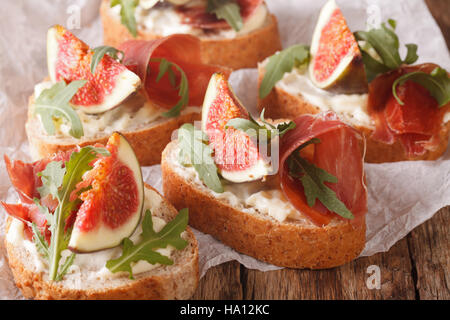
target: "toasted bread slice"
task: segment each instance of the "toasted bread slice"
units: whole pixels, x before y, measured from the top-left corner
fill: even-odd
[[[77,272],[66,274],[62,280],[58,282],[49,281],[47,272],[43,271],[37,272],[34,264],[35,258],[32,253],[19,243],[10,243],[7,236],[5,242],[8,259],[16,284],[21,291],[24,297],[34,299],[125,299],[135,300],[142,299],[189,299],[195,291],[199,281],[198,260],[198,244],[189,226],[182,236],[190,244],[182,250],[175,250],[171,256],[175,264],[166,266],[160,266],[145,272],[135,274],[134,279],[130,279],[127,274],[121,274],[117,277],[100,278],[92,275],[92,271],[80,268]],[[178,214],[177,210],[154,189],[146,184],[146,193],[151,193],[151,197],[159,202],[152,211],[152,215],[160,218],[167,222],[173,219]],[[14,218],[8,217],[6,231],[8,233]]]
[[[164,150],[161,164],[162,168],[163,188],[166,198],[177,208],[189,207],[190,213],[189,224],[200,231],[210,234],[227,245],[240,252],[269,263],[279,266],[294,268],[305,268],[318,269],[329,268],[341,265],[356,258],[365,246],[365,220],[355,226],[346,221],[335,219],[327,226],[320,227],[315,225],[306,218],[301,220],[292,219],[281,222],[256,210],[229,201],[224,197],[220,197],[201,183],[198,178],[185,173],[186,168],[179,164],[177,157],[179,153],[177,141],[172,141]]]
[[[446,151],[450,134],[450,120],[442,125],[439,135],[439,144],[435,150],[428,150],[422,155],[412,157],[407,155],[401,143],[397,140],[392,144],[388,144],[371,139],[374,129],[363,125],[358,125],[354,123],[349,123],[364,135],[366,143],[365,161],[371,163],[378,163],[411,160],[434,160],[439,158]],[[258,110],[265,109],[265,115],[270,118],[276,119],[280,118],[293,119],[303,114],[315,114],[323,111],[319,107],[308,102],[300,93],[295,95],[287,92],[276,85],[269,94],[263,99],[258,98]],[[264,68],[259,64],[258,88],[264,76]]]
[[[124,130],[119,130],[129,142],[134,150],[139,162],[141,166],[147,166],[161,163],[161,154],[165,147],[171,140],[172,132],[180,127],[183,123],[192,123],[197,120],[201,119],[201,107],[191,107],[183,110],[179,116],[174,118],[167,118],[161,117],[143,126],[132,126]],[[72,149],[77,146],[93,145],[97,143],[106,144],[111,132],[99,132],[94,136],[85,136],[80,139],[76,139],[72,137],[55,137],[47,135],[43,129],[39,119],[30,112],[34,99],[32,95],[29,100],[29,107],[28,118],[25,126],[31,152],[32,159],[38,159],[47,157],[59,151],[64,151]]]
[[[281,43],[278,30],[277,20],[274,15],[269,15],[264,25],[260,28],[254,31],[236,38],[230,39],[201,38],[201,50],[202,62],[206,64],[220,65],[235,69],[256,67],[258,62],[275,53],[276,51],[281,50]],[[117,47],[125,41],[134,39],[126,27],[121,24],[120,19],[111,15],[109,6],[110,0],[103,0],[101,5],[100,12],[103,25],[104,44]],[[151,40],[160,38],[163,36],[151,32],[151,30],[138,30],[137,39],[146,40]]]

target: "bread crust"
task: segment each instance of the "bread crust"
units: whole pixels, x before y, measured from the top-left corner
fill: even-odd
[[[252,214],[241,211],[218,199],[198,187],[178,174],[173,168],[168,158],[177,146],[177,142],[173,141],[164,150],[161,163],[164,195],[177,208],[189,207],[190,213],[189,224],[196,229],[209,234],[236,250],[260,260],[282,267],[320,269],[335,267],[346,263],[356,258],[365,246],[365,218],[359,225],[353,226],[349,221],[321,227],[310,225],[306,226],[295,222],[280,222],[268,216],[261,214]]]
[[[211,39],[201,38],[201,54],[203,63],[209,64],[226,66],[233,69],[248,68],[255,68],[258,62],[275,53],[276,51],[281,50],[281,43],[279,35],[277,20],[274,15],[270,15],[268,23],[259,29],[233,39]],[[109,14],[109,0],[103,0],[100,9],[100,13],[103,25],[104,35],[104,44],[111,46],[116,47],[125,41],[134,39],[126,27],[121,24],[119,20]],[[138,30],[137,39],[150,40],[161,38],[163,36],[147,31]]]
[[[135,131],[121,131],[131,145],[141,166],[148,166],[161,163],[161,154],[165,147],[171,140],[173,131],[177,130],[183,123],[191,123],[201,119],[201,111],[199,107],[196,111],[183,113],[179,116],[174,118],[169,118],[157,123],[151,123],[145,127]],[[97,143],[105,145],[109,137],[109,135],[88,139],[84,139],[77,143],[72,143],[56,142],[53,140],[49,140],[47,136],[41,134],[40,121],[29,112],[27,121],[25,127],[29,143],[33,152],[33,158],[41,158],[48,157],[60,151],[65,151],[73,149],[78,145],[82,147],[88,145],[93,145]],[[30,96],[29,106],[29,110],[33,100]]]
[[[66,287],[59,282],[49,281],[44,273],[37,273],[28,269],[23,262],[19,252],[21,248],[16,246],[5,239],[5,244],[9,265],[12,271],[16,285],[21,291],[24,297],[29,299],[48,300],[150,300],[173,299],[187,299],[191,297],[197,288],[199,280],[198,257],[198,244],[196,239],[189,226],[186,230],[189,245],[183,250],[189,250],[188,259],[181,257],[175,263],[183,263],[182,267],[177,268],[173,273],[164,273],[157,275],[152,275],[151,271],[135,275],[135,280],[131,280],[126,276],[125,282],[118,286],[106,287],[100,290],[71,289]],[[168,201],[163,198],[164,205],[170,208],[171,215],[170,219],[173,219],[178,213]],[[7,233],[13,218],[7,217],[6,232]],[[145,183],[145,187],[157,191]],[[175,265],[169,267],[175,268]]]
[[[439,143],[435,150],[427,150],[423,155],[413,156],[408,156],[398,138],[393,144],[388,144],[372,139],[373,129],[362,126],[351,125],[362,133],[365,138],[366,143],[365,162],[372,163],[392,162],[410,160],[435,160],[442,156],[447,149],[450,133],[450,122],[446,122],[442,127],[439,133]],[[306,101],[301,94],[293,95],[287,92],[279,87],[275,86],[269,94],[263,99],[258,98],[258,108],[260,111],[264,108],[266,117],[276,119],[281,118],[294,119],[300,115],[305,114],[315,114],[321,112],[320,108]],[[264,76],[264,68],[258,65],[258,89]]]

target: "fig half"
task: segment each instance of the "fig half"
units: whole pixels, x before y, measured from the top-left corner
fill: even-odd
[[[100,158],[95,164],[93,169],[87,173],[83,179],[84,184],[92,186],[80,195],[82,203],[77,213],[69,244],[69,249],[75,252],[91,252],[118,246],[125,237],[129,237],[139,224],[144,204],[144,185],[140,166],[133,150],[127,140],[120,134],[116,132],[108,139],[107,148],[111,155],[107,157]]]
[[[335,93],[350,94],[364,93],[368,91],[368,86],[362,56],[355,38],[353,34],[350,30],[342,13],[334,0],[329,0],[321,10],[313,35],[310,50],[311,60],[309,66],[309,76],[314,85],[319,88]]]

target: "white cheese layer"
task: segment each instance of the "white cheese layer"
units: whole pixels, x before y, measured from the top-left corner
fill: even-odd
[[[229,183],[224,186],[224,193],[217,193],[206,187],[200,179],[196,170],[191,166],[183,166],[178,160],[179,149],[175,149],[168,157],[170,162],[176,173],[192,183],[210,193],[216,198],[220,200],[224,200],[231,206],[237,209],[248,213],[255,214],[259,213],[270,216],[280,222],[291,220],[301,221],[307,225],[312,223],[306,217],[299,213],[285,197],[282,191],[274,186],[270,181],[270,176],[266,182],[260,181],[262,180],[242,183]]]
[[[118,258],[122,252],[121,246],[109,249],[91,253],[76,254],[74,262],[69,269],[68,274],[88,273],[88,278],[94,280],[105,279],[117,277],[127,277],[129,273],[119,272],[113,274],[105,267],[105,263],[109,260]],[[24,247],[32,258],[34,267],[34,272],[46,272],[48,269],[48,264],[37,251],[35,244],[24,237],[24,223],[17,219],[13,219],[6,236],[6,241],[15,245]],[[161,196],[151,189],[145,188],[144,212],[148,209],[152,212],[157,211],[160,206],[162,201]],[[132,264],[132,270],[134,275],[151,270],[160,266],[159,264],[151,264],[146,261],[140,261]],[[155,232],[160,231],[166,223],[163,219],[153,216],[152,219]],[[159,253],[170,258],[174,250],[173,246],[155,250]],[[140,224],[130,238],[135,243],[138,241],[142,232],[142,228]],[[62,251],[62,261],[72,253],[68,250]]]
[[[294,96],[301,94],[304,99],[309,103],[318,107],[323,111],[333,111],[339,114],[342,120],[352,125],[362,126],[373,129],[376,127],[368,112],[368,94],[334,94],[318,88],[314,85],[310,79],[306,68],[294,68],[291,72],[285,73],[282,79],[276,83],[276,87],[281,89]],[[450,121],[450,111],[443,116],[443,125]],[[262,63],[263,67],[267,60]]]
[[[129,131],[133,131],[142,127],[161,118],[163,113],[167,110],[158,107],[148,101],[138,93],[133,96],[131,96],[123,102],[117,107],[99,114],[87,114],[79,109],[76,111],[83,126],[84,135],[83,138],[90,139],[99,136],[111,135],[115,131],[125,132]],[[55,128],[55,135],[51,137],[56,139],[67,138],[72,138],[69,133],[70,129],[70,124],[65,122],[63,119],[54,120]],[[35,85],[34,92],[34,98],[38,97],[43,90],[51,87],[52,83],[49,80]],[[181,112],[191,112],[195,107],[186,107]],[[42,127],[42,132],[45,133],[43,126]]]
[[[161,36],[167,36],[173,34],[190,34],[200,38],[217,39],[230,39],[247,34],[260,28],[265,24],[269,15],[266,5],[264,3],[259,6],[251,16],[247,18],[241,30],[237,32],[232,29],[220,30],[206,30],[188,25],[182,23],[180,15],[176,13],[173,6],[163,6],[149,7],[144,3],[137,6],[135,12],[135,16],[138,30],[151,32]],[[110,8],[110,14],[120,20],[120,15],[121,5]]]
[[[368,94],[334,94],[318,88],[313,84],[309,78],[308,73],[306,68],[294,68],[291,72],[285,73],[282,79],[277,82],[276,86],[292,95],[297,95],[301,94],[306,101],[318,107],[323,111],[331,110],[339,114],[344,120],[351,124],[373,128],[374,124],[367,111]]]

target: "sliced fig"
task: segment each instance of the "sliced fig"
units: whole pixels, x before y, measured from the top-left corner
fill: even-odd
[[[223,178],[233,182],[242,182],[260,179],[268,174],[270,166],[262,159],[259,153],[257,143],[253,140],[244,132],[231,127],[225,128],[228,121],[234,118],[240,118],[249,119],[248,113],[234,94],[225,77],[219,73],[215,73],[211,78],[205,96],[202,112],[202,131],[208,135],[210,145],[214,151],[214,159]]]
[[[91,114],[104,112],[117,106],[140,86],[141,82],[140,78],[106,53],[96,67],[94,74],[92,74],[90,68],[93,51],[83,42],[77,38],[70,32],[60,25],[56,25],[49,29],[47,35],[47,62],[49,75],[52,82],[57,82],[63,80],[67,83],[76,80],[86,80],[87,82],[74,96],[71,101],[72,106],[81,108],[83,112]]]
[[[80,195],[80,199],[83,201],[77,213],[68,248],[75,252],[91,252],[118,246],[124,237],[128,237],[133,233],[140,221],[144,200],[144,188],[141,170],[134,152],[127,140],[120,134],[115,132],[108,141],[107,148],[111,155],[97,160],[93,169],[86,174],[82,183],[92,187]]]
[[[313,36],[310,49],[311,59],[309,66],[309,76],[314,85],[320,88],[331,92],[347,94],[356,93],[363,93],[368,91],[368,87],[361,53],[356,40],[353,34],[350,30],[341,11],[337,6],[335,0],[329,0],[321,10]]]

